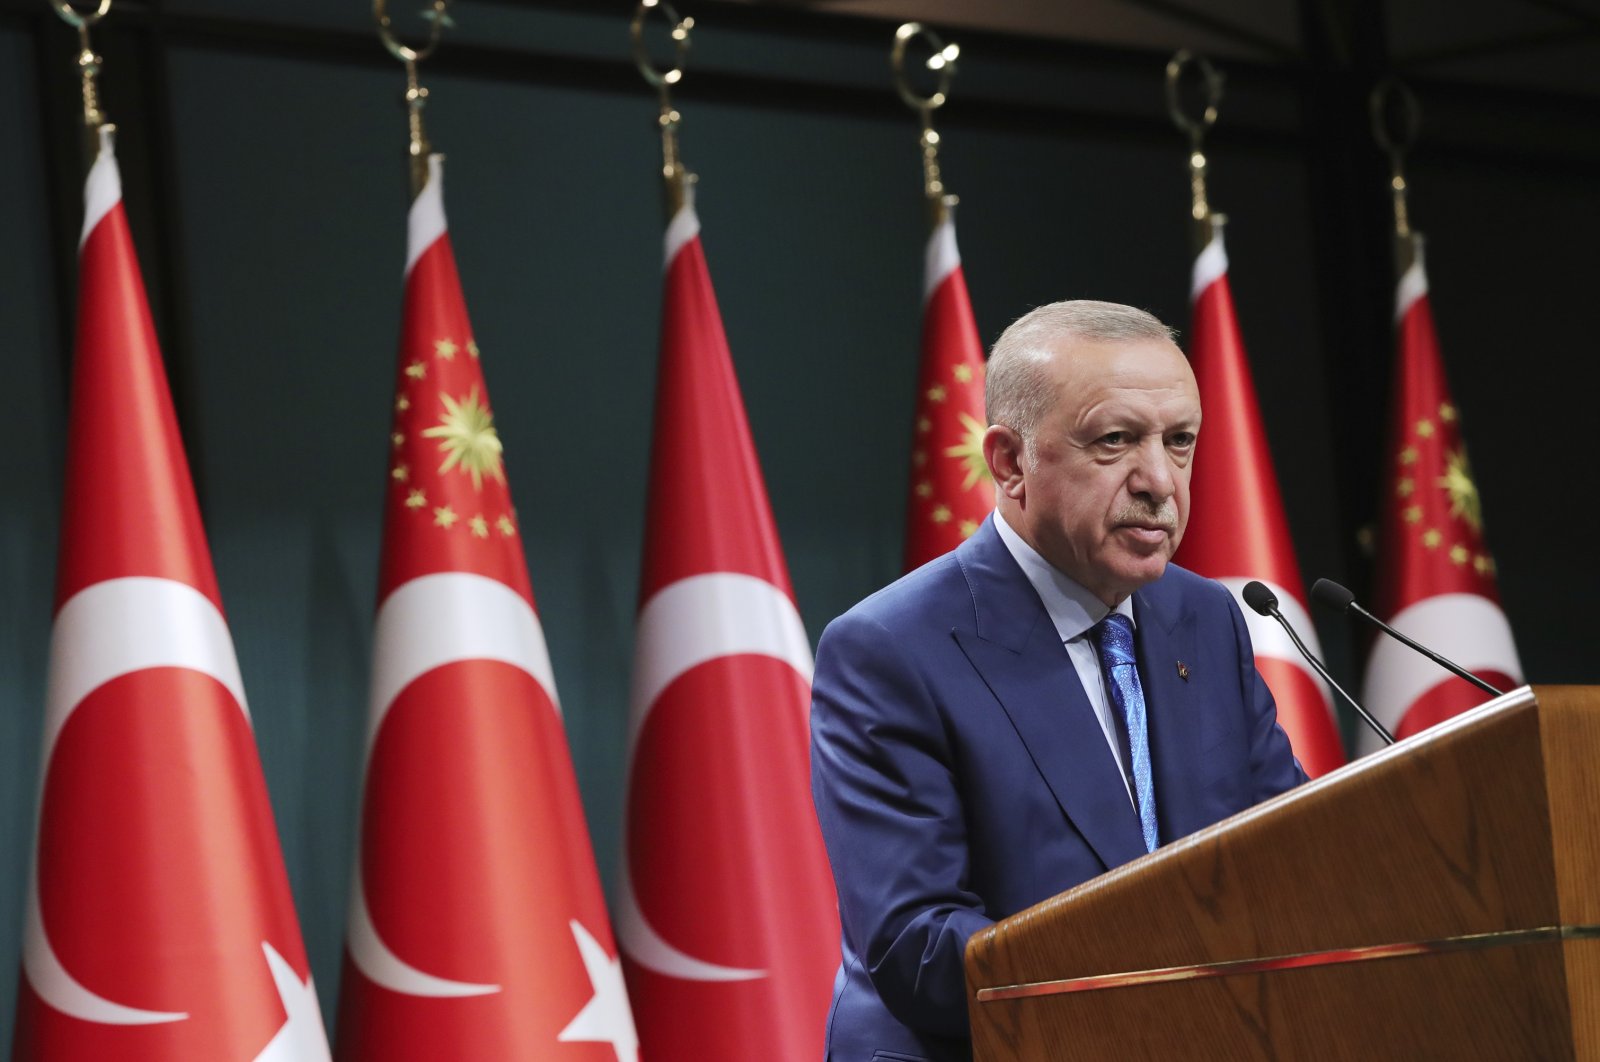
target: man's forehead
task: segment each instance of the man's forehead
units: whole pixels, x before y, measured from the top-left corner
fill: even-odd
[[[1052,374],[1059,383],[1065,385],[1068,395],[1096,386],[1163,387],[1196,390],[1195,378],[1187,359],[1175,344],[1165,339],[1142,339],[1110,341],[1066,337],[1051,348],[1050,359]]]

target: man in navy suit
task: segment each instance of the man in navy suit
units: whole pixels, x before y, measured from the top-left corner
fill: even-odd
[[[1240,611],[1226,588],[1168,563],[1185,527],[1201,412],[1195,379],[1170,330],[1144,311],[1105,302],[1065,302],[1039,308],[1015,322],[996,343],[987,369],[985,457],[997,487],[997,512],[963,545],[868,598],[828,626],[818,648],[811,719],[813,794],[836,881],[843,929],[843,958],[828,1019],[827,1058],[833,1062],[970,1058],[963,953],[970,935],[996,921],[1304,781],[1259,674]]]

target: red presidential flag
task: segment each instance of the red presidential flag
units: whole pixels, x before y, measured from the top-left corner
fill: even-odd
[[[528,581],[519,521],[506,482],[499,440],[446,226],[438,155],[411,210],[403,316],[394,404],[359,847],[355,865],[337,1048],[342,1060],[536,1059],[578,1062],[633,1062],[639,1053],[563,727],[549,657]]]
[[[1494,564],[1485,542],[1481,505],[1462,438],[1458,413],[1447,384],[1432,317],[1420,237],[1413,237],[1414,259],[1398,283],[1396,305],[1398,351],[1378,549],[1377,614],[1393,626],[1501,688],[1519,685],[1523,676],[1511,631],[1499,602]],[[1365,675],[1365,704],[1399,738],[1403,738],[1487,700],[1481,691],[1394,640],[1383,636],[1375,640]]]
[[[984,404],[984,357],[970,303],[953,224],[948,211],[930,236],[926,249],[922,354],[918,384],[906,529],[905,568],[911,570],[955,548],[974,532],[995,506],[994,490],[981,447],[987,421]]]
[[[1306,605],[1306,596],[1231,295],[1221,221],[1217,221],[1210,241],[1196,258],[1192,276],[1193,319],[1189,353],[1201,395],[1204,422],[1191,481],[1191,516],[1176,560],[1200,574],[1220,580],[1241,600],[1242,586],[1255,579],[1267,584],[1277,596],[1280,610],[1320,658],[1321,652]],[[1275,621],[1241,605],[1254,648],[1257,667],[1273,693],[1283,727],[1302,766],[1314,778],[1346,763],[1328,690]]]
[[[286,876],[234,652],[122,203],[111,130],[105,127],[86,186],[76,347],[61,542],[43,746],[38,839],[26,902],[24,962],[14,1054],[16,1061],[307,1062],[329,1058],[327,1044]]]
[[[643,1051],[652,1062],[730,1062],[754,1058],[811,1062],[820,1057],[832,983],[840,952],[836,899],[808,789],[808,708],[812,660],[771,514],[691,205],[671,220],[666,236],[666,280],[643,572],[630,711],[627,797],[617,923]]]

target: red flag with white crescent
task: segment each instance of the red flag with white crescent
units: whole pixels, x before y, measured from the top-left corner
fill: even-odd
[[[1192,511],[1176,560],[1200,574],[1219,580],[1238,596],[1254,648],[1257,667],[1273,693],[1280,721],[1303,768],[1314,778],[1346,763],[1329,693],[1278,624],[1242,605],[1242,586],[1256,579],[1273,589],[1282,612],[1320,658],[1321,652],[1306,605],[1306,596],[1260,414],[1257,397],[1233,303],[1220,222],[1211,240],[1195,260],[1192,283],[1193,314],[1190,356],[1199,388],[1205,420],[1191,481]]]
[[[929,237],[925,258],[925,297],[921,365],[918,382],[906,529],[905,568],[911,570],[955,548],[973,533],[995,506],[994,490],[981,447],[987,421],[984,406],[984,356],[969,299],[952,220],[947,215]]]
[[[809,793],[807,733],[812,656],[793,597],[691,206],[685,206],[667,229],[665,294],[643,573],[631,701],[623,868],[617,896],[617,926],[644,1053],[653,1062],[732,1062],[755,1058],[812,1062],[820,1056],[840,941],[836,899]]]
[[[528,580],[520,525],[505,479],[502,449],[446,226],[439,155],[409,216],[408,255],[388,476],[359,848],[356,858],[337,1044],[340,1060],[545,1059],[555,1062],[635,1062],[637,1042],[569,753],[547,649]]]
[[[1481,505],[1461,433],[1459,413],[1448,388],[1431,311],[1420,236],[1415,238],[1415,259],[1397,285],[1396,317],[1398,353],[1380,527],[1376,615],[1503,690],[1522,683],[1522,670],[1509,625],[1499,603],[1494,562],[1485,543]],[[1486,695],[1393,639],[1379,637],[1368,660],[1364,688],[1367,707],[1400,739],[1485,701]]]
[[[43,746],[38,838],[26,902],[23,976],[14,1049],[17,1062],[122,1060],[300,1062],[328,1059],[327,1043],[276,834],[251,722],[125,214],[111,131],[105,128],[86,186],[77,330],[61,542]]]

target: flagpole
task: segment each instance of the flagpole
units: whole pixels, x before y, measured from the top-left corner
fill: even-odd
[[[960,47],[955,44],[945,45],[936,34],[920,23],[908,21],[897,29],[890,60],[898,93],[910,108],[920,116],[922,129],[920,138],[924,177],[924,190],[929,212],[930,230],[935,230],[948,219],[959,197],[947,193],[942,178],[939,160],[940,135],[933,127],[933,112],[948,102],[950,85]],[[912,89],[905,67],[907,46],[918,36],[927,41],[933,52],[923,65],[937,76],[936,90],[928,96],[921,96]]]
[[[1368,98],[1374,137],[1389,156],[1391,164],[1391,193],[1394,223],[1394,248],[1396,276],[1403,276],[1418,258],[1421,236],[1412,229],[1409,219],[1408,186],[1404,170],[1404,162],[1420,128],[1420,110],[1414,94],[1403,82],[1391,77],[1379,83]]]
[[[95,10],[87,14],[77,11],[68,0],[51,0],[52,6],[62,20],[77,31],[80,45],[77,63],[80,73],[84,125],[82,145],[85,150],[85,169],[92,166],[99,152],[101,131],[115,132],[115,125],[108,122],[99,102],[98,85],[103,59],[93,48],[90,41],[89,30],[101,21],[109,11],[112,0],[99,0]]]
[[[373,0],[373,10],[379,37],[386,49],[406,66],[407,86],[404,101],[407,108],[410,139],[408,151],[412,198],[419,197],[427,182],[429,171],[429,157],[434,151],[427,135],[422,112],[428,96],[428,90],[419,83],[417,64],[432,55],[439,45],[443,30],[451,25],[447,12],[448,0],[434,0],[422,16],[430,23],[427,43],[418,49],[402,44],[393,33],[386,0]]]
[[[1205,136],[1216,122],[1224,78],[1207,58],[1183,49],[1176,52],[1166,67],[1166,91],[1169,114],[1177,127],[1188,136],[1190,143],[1189,166],[1192,204],[1191,209],[1193,250],[1198,253],[1208,245],[1226,222],[1226,215],[1214,214],[1210,207],[1207,190],[1208,159],[1204,149]],[[1180,97],[1181,84],[1185,68],[1194,65],[1200,74],[1205,95],[1205,105],[1198,118],[1190,115],[1183,107]]]
[[[641,0],[630,23],[630,35],[635,63],[645,81],[657,91],[660,104],[658,120],[662,138],[664,195],[666,215],[671,220],[692,198],[692,186],[698,178],[682,164],[677,137],[682,116],[671,103],[670,88],[682,81],[694,21],[692,17],[680,19],[673,6],[660,0]],[[656,69],[644,41],[645,22],[651,12],[657,10],[666,18],[674,50],[674,66],[664,71]]]

